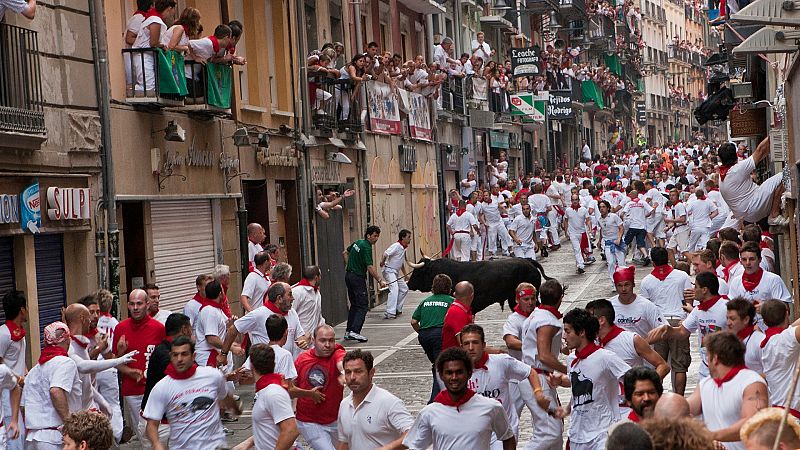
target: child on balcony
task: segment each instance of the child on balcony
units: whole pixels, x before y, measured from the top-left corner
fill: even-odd
[[[165,20],[170,22],[174,19],[176,6],[175,0],[156,0],[155,5],[155,12],[143,21],[132,48],[137,49],[160,48],[166,48],[166,37],[167,27]],[[156,96],[156,82],[155,61],[153,52],[148,51],[141,54],[135,54],[133,64],[136,75],[136,95]]]

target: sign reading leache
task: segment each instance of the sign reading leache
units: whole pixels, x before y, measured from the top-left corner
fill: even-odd
[[[512,77],[513,78],[524,76],[532,76],[539,73],[539,67],[541,62],[540,57],[540,48],[535,46],[534,47],[518,48],[512,48],[511,51]]]
[[[50,220],[79,220],[90,219],[90,192],[89,188],[69,188],[49,187],[47,191],[47,212]]]

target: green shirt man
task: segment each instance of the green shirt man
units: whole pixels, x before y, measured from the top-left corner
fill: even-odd
[[[347,248],[348,256],[346,270],[363,277],[366,277],[368,267],[373,265],[372,244],[366,239],[359,239],[354,242]]]

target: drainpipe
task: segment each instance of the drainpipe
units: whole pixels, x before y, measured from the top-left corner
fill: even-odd
[[[294,82],[292,88],[294,112],[293,126],[294,130],[294,144],[298,152],[304,158],[302,162],[298,160],[296,172],[299,222],[308,227],[308,233],[299,233],[301,257],[304,265],[310,265],[313,261],[312,252],[310,246],[313,241],[313,224],[311,220],[309,210],[311,193],[307,175],[308,166],[310,162],[302,137],[303,133],[309,133],[311,129],[311,123],[307,83],[307,72],[305,55],[307,54],[307,36],[305,32],[305,4],[303,0],[296,0],[295,5],[296,9],[297,49],[296,56],[291,40],[291,31],[289,35],[290,43],[289,47],[290,61],[290,66],[294,68],[297,63],[299,76],[298,81],[300,88],[298,97]]]
[[[108,267],[105,285],[113,295],[114,303],[111,310],[117,310],[119,305],[120,284],[119,261],[119,231],[117,221],[117,216],[110,115],[110,88],[108,58],[108,50],[105,13],[102,0],[90,0],[88,4],[91,24],[90,28],[91,34],[98,111],[101,127],[102,185],[103,192],[102,199],[106,211],[107,255]]]

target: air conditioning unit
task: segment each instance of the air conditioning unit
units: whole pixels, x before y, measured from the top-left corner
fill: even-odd
[[[783,127],[770,131],[770,158],[772,162],[786,162],[788,157],[788,133],[786,127],[782,126]]]

